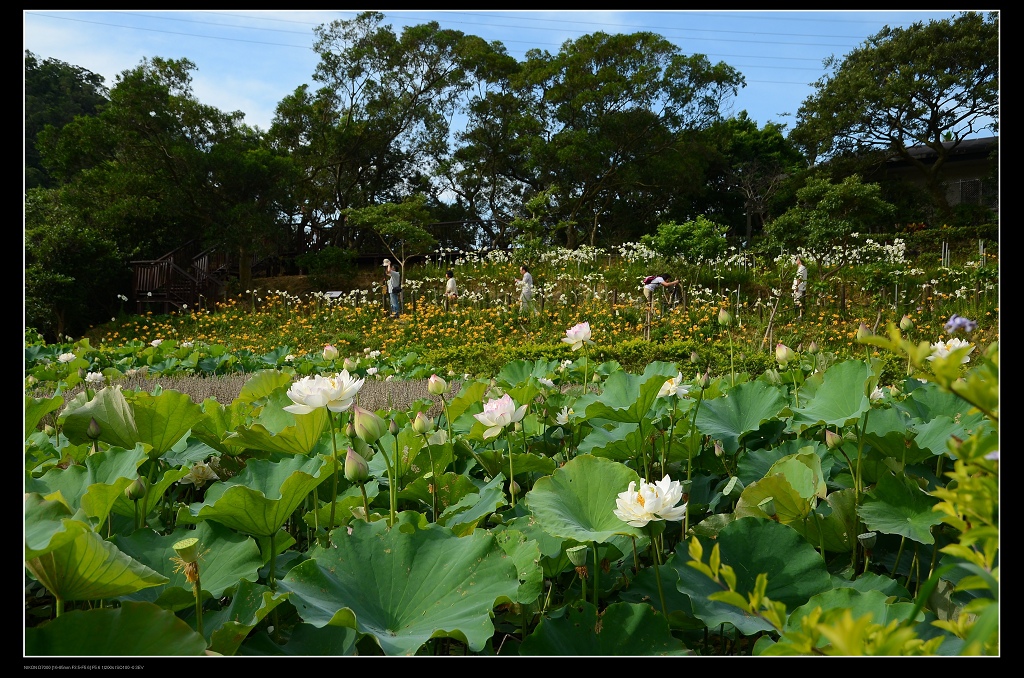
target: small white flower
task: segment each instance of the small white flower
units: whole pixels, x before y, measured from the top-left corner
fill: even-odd
[[[103,374],[99,372],[90,372],[85,375],[85,382],[92,384],[101,384],[105,382],[105,379]]]
[[[564,406],[555,417],[556,423],[563,426],[568,424],[571,417],[575,414],[573,409],[566,406]]]
[[[367,376],[372,376],[377,374],[379,370],[375,367],[369,367],[371,368],[367,368],[366,372]]]
[[[191,341],[185,341],[180,344],[182,348],[189,348],[193,347],[194,343]]]
[[[68,363],[76,359],[76,355],[71,352],[67,352],[59,355],[57,359],[59,363]]]
[[[292,362],[296,359],[294,354],[289,354],[285,356],[285,361],[288,362]]]
[[[154,347],[157,347],[161,345],[162,341],[161,339],[156,339],[152,341],[151,340],[150,345]]]

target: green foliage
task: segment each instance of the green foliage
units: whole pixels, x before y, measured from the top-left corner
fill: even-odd
[[[330,287],[337,283],[341,283],[346,277],[350,277],[354,273],[355,265],[358,254],[355,250],[329,246],[319,251],[306,253],[296,257],[296,265],[307,271],[311,278],[311,282],[320,287]]]
[[[713,260],[722,256],[727,248],[726,234],[728,227],[713,222],[702,215],[693,220],[681,224],[673,222],[659,224],[655,235],[644,235],[640,241],[662,254],[665,258],[678,257],[687,261]]]

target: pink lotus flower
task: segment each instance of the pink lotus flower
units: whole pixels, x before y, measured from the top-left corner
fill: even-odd
[[[485,439],[498,435],[505,426],[522,420],[525,415],[527,405],[522,405],[517,409],[510,395],[506,394],[498,399],[492,399],[485,403],[483,412],[473,415],[477,420],[489,428],[483,433]]]
[[[591,329],[588,322],[584,322],[576,325],[566,331],[566,336],[560,340],[570,345],[573,351],[580,349],[585,344],[595,344],[591,339]]]

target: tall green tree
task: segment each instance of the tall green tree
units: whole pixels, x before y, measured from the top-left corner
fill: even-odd
[[[606,233],[616,230],[615,219],[631,218],[615,209],[624,200],[638,196],[638,205],[651,211],[645,216],[632,213],[632,223],[649,221],[669,202],[680,185],[677,163],[665,161],[677,153],[689,133],[719,119],[721,104],[743,84],[742,76],[724,64],[712,65],[704,55],[684,56],[676,46],[656,34],[646,32],[610,35],[599,32],[565,43],[556,55],[532,49],[519,69],[508,74],[509,88],[485,96],[493,105],[481,101],[463,141],[478,147],[465,158],[481,157],[484,148],[515,160],[499,168],[501,172],[481,179],[494,182],[493,189],[506,190],[517,184],[524,188],[518,192],[523,200],[558,186],[550,232],[569,248],[585,242],[596,244]],[[499,117],[487,118],[483,113],[504,113],[515,109],[504,134],[497,134]]]
[[[833,71],[815,83],[816,92],[806,99],[797,113],[797,124],[790,136],[812,160],[828,159],[843,154],[860,154],[875,150],[884,151],[884,157],[900,157],[921,171],[937,211],[947,218],[951,213],[942,183],[946,164],[961,141],[995,123],[999,114],[999,62],[1000,48],[998,14],[962,11],[956,18],[915,23],[908,28],[885,28],[841,59],[833,57],[824,62]],[[910,147],[926,145],[936,153],[934,162],[924,162],[909,152]]]
[[[25,188],[30,189],[38,186],[49,187],[55,184],[43,164],[36,143],[37,135],[48,126],[59,128],[70,122],[77,116],[95,116],[106,102],[108,93],[103,77],[83,68],[50,57],[40,61],[38,56],[26,49],[24,62],[25,150]]]
[[[793,252],[805,250],[822,264],[821,276],[824,280],[851,263],[851,257],[858,243],[855,236],[890,229],[895,207],[882,198],[879,184],[864,184],[858,175],[852,175],[837,183],[821,177],[808,179],[804,187],[797,191],[797,204],[766,225],[766,232],[772,245],[781,247]]]
[[[436,246],[437,240],[424,228],[430,217],[430,213],[426,206],[426,198],[422,194],[412,196],[399,203],[387,203],[359,208],[350,208],[346,210],[346,217],[355,227],[366,229],[373,234],[386,249],[392,259],[398,262],[404,278],[404,269],[408,259],[428,253]]]

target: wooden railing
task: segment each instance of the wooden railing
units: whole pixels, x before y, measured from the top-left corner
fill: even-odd
[[[200,252],[198,241],[192,241],[157,260],[139,260],[131,262],[133,270],[133,296],[138,314],[150,311],[157,313],[169,313],[174,310],[200,309],[206,299],[218,298],[224,287],[223,279],[226,256],[213,248]]]

